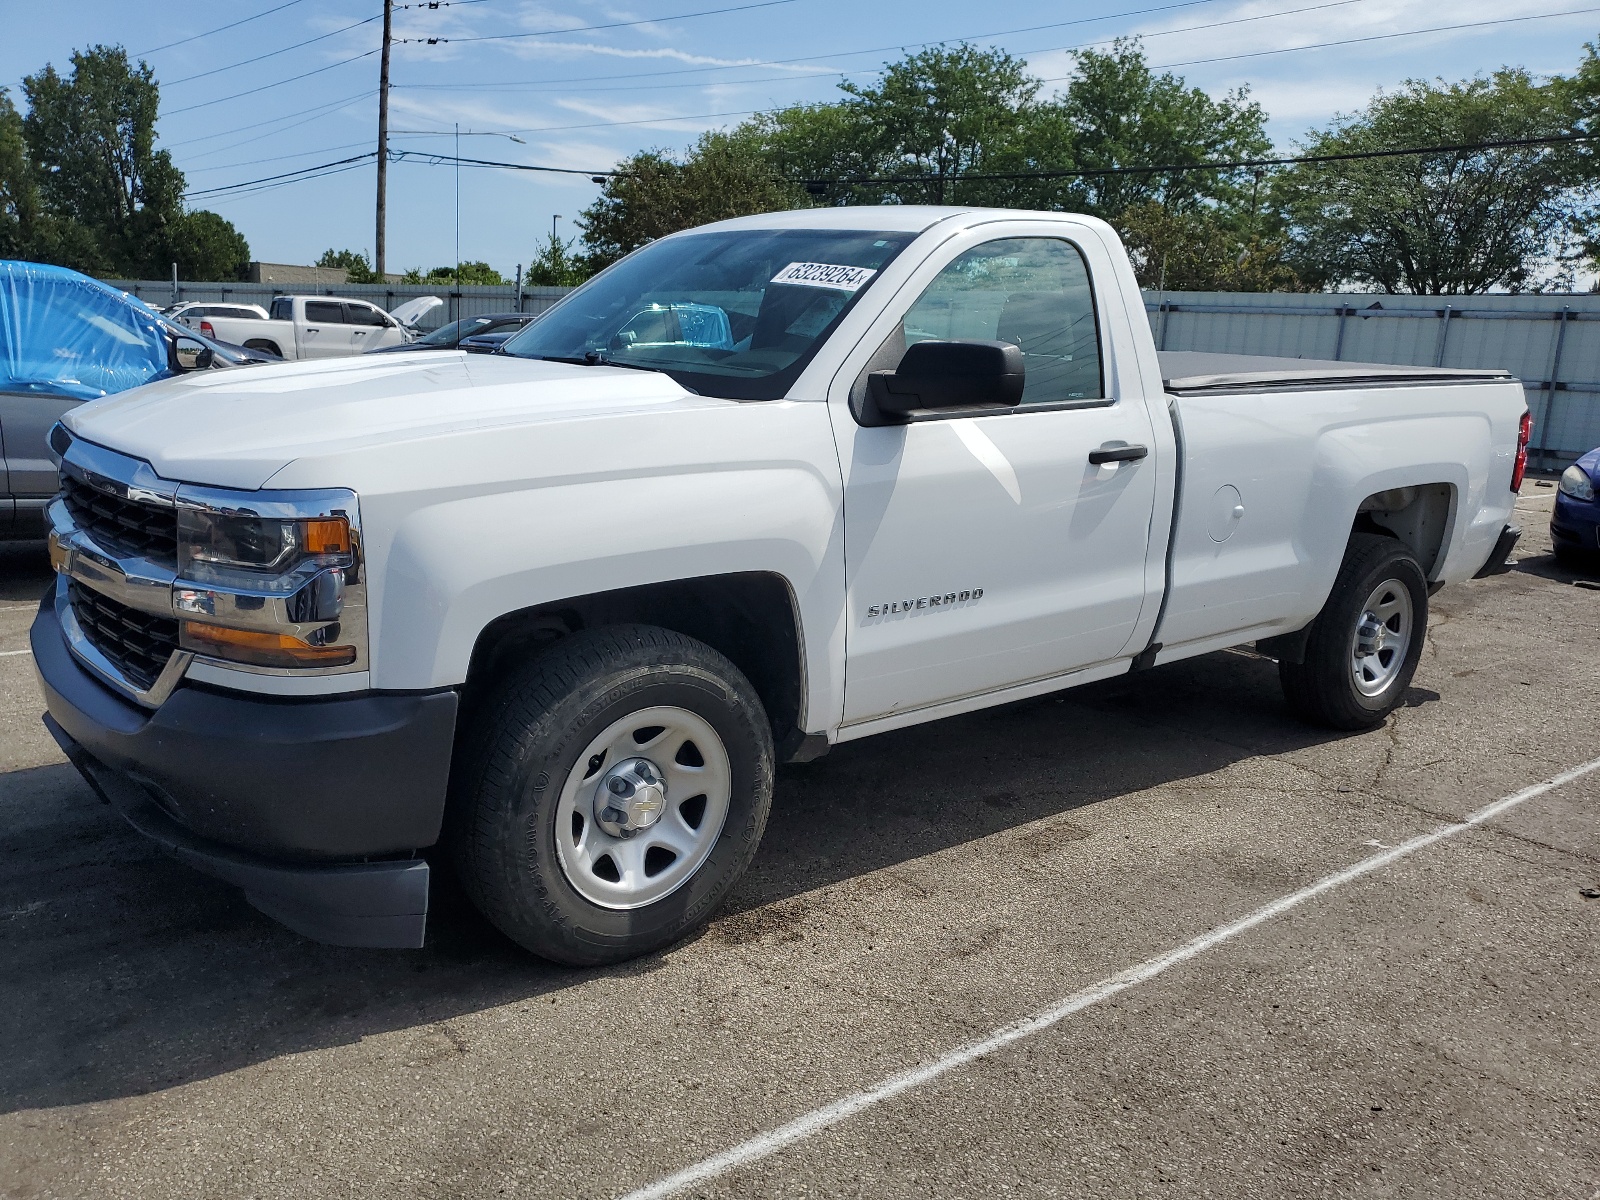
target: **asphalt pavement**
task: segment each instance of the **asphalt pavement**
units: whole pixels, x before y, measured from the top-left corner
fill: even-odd
[[[1600,756],[1600,597],[1552,561],[1546,528],[1553,491],[1530,482],[1519,505],[1527,536],[1511,574],[1446,589],[1434,598],[1428,645],[1406,705],[1381,729],[1349,737],[1299,725],[1284,712],[1272,662],[1231,651],[1050,697],[850,744],[807,766],[783,768],[763,850],[726,909],[706,930],[671,950],[612,970],[564,971],[528,958],[442,886],[423,951],[360,951],[314,946],[258,914],[235,892],[163,858],[93,797],[43,731],[25,632],[48,575],[41,546],[0,547],[0,1189],[5,1197],[620,1197],[706,1163],[680,1194],[717,1197],[1240,1196],[1600,1197],[1600,769],[1461,825],[1485,806]]]

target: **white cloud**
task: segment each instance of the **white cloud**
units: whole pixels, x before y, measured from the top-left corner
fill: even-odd
[[[1292,70],[1298,75],[1347,74],[1347,64],[1326,61],[1343,55],[1335,47],[1318,54],[1260,55],[1258,69],[1242,65],[1253,61],[1235,56],[1363,38],[1551,12],[1550,0],[1459,0],[1445,8],[1433,0],[1343,0],[1301,12],[1286,11],[1265,0],[1248,0],[1217,11],[1211,19],[1177,18],[1136,26],[1127,35],[1143,37],[1146,54],[1153,66],[1179,68],[1206,65],[1198,60],[1227,59],[1229,73]],[[1348,49],[1365,60],[1382,56],[1400,55],[1415,61],[1420,51],[1484,37],[1502,37],[1517,24],[1473,27],[1355,44]],[[1048,80],[1071,75],[1071,48],[1053,48],[1027,54],[1031,69]],[[1586,29],[1589,17],[1575,15],[1528,23],[1546,34],[1567,27]],[[1109,41],[1091,43],[1102,48]]]

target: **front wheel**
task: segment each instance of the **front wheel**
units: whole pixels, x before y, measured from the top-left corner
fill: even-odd
[[[620,961],[669,945],[708,919],[753,858],[771,804],[773,744],[763,708],[743,673],[716,650],[680,634],[650,626],[619,626],[574,634],[511,676],[484,705],[462,745],[452,789],[453,839],[464,886],[482,912],[507,935],[541,957],[579,967]]]
[[[1339,729],[1356,730],[1377,726],[1402,703],[1422,652],[1428,616],[1428,588],[1422,569],[1404,543],[1378,534],[1354,533],[1330,596],[1313,624],[1302,663],[1279,660],[1280,679],[1290,709],[1306,720]]]

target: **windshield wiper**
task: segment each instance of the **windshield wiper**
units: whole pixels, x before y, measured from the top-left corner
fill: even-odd
[[[524,357],[538,360],[586,366],[602,365],[660,373],[665,373],[662,368],[646,366],[607,358],[601,351],[592,350],[587,352],[582,356],[531,355],[511,355],[518,357]]]

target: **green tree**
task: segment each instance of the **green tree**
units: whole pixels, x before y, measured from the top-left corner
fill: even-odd
[[[57,222],[70,226],[57,239],[59,249],[80,269],[146,277],[165,274],[172,257],[182,215],[183,178],[167,151],[154,149],[159,90],[147,63],[132,67],[122,47],[98,46],[72,54],[73,74],[64,77],[51,65],[22,81],[29,110],[23,121],[24,138],[45,207]]]
[[[37,182],[26,152],[23,119],[4,88],[0,88],[0,258],[31,258],[41,216]]]
[[[530,286],[576,286],[590,277],[592,271],[585,257],[574,251],[575,239],[563,242],[552,232],[527,269],[523,281]]]
[[[511,283],[485,262],[462,262],[458,268],[440,265],[425,273],[418,267],[409,269],[403,273],[401,282],[413,285],[455,285],[458,271],[461,285],[505,285]]]
[[[1297,270],[1311,285],[1426,294],[1475,294],[1497,289],[1520,291],[1567,283],[1564,268],[1575,254],[1574,231],[1591,225],[1581,186],[1594,175],[1586,154],[1563,144],[1441,151],[1425,154],[1298,164],[1279,178],[1275,191],[1291,221]],[[1583,119],[1586,86],[1600,79],[1592,48],[1576,79],[1559,78],[1542,84],[1525,70],[1509,68],[1461,83],[1409,81],[1397,92],[1375,96],[1363,110],[1310,135],[1303,148],[1308,155],[1354,155],[1396,148],[1465,145],[1567,134]]]
[[[458,267],[442,266],[434,268],[421,278],[421,282],[432,284],[454,284],[458,278],[462,286],[504,285],[510,282],[485,262],[479,261],[461,262]]]
[[[330,248],[319,257],[315,265],[320,268],[341,269],[346,272],[347,282],[358,284],[381,282],[366,254],[346,249],[336,251]]]
[[[250,250],[247,242],[232,224],[218,214],[207,210],[194,210],[183,213],[179,219],[171,241],[173,260],[177,265],[181,278],[194,281],[231,281],[244,279],[250,258]]]
[[[1128,251],[1141,287],[1177,291],[1301,291],[1299,278],[1287,258],[1286,242],[1280,232],[1264,232],[1215,205],[1173,210],[1152,199],[1126,208],[1115,221]]]
[[[734,132],[706,132],[681,162],[660,151],[641,152],[622,162],[607,180],[601,196],[582,213],[581,219],[589,266],[596,271],[651,240],[715,220],[803,206],[807,201],[800,185],[778,177],[758,131],[741,127]]]
[[[1243,88],[1215,99],[1172,74],[1154,74],[1137,40],[1118,39],[1108,53],[1088,50],[1075,53],[1075,71],[1061,99],[1049,107],[1065,131],[1057,136],[1071,156],[1070,168],[1090,173],[1062,186],[1058,204],[1112,220],[1124,211],[1152,200],[1173,211],[1209,204],[1238,207],[1254,182],[1249,170],[1114,173],[1116,168],[1194,164],[1266,157],[1272,148],[1265,131],[1266,114]]]
[[[1022,168],[1035,112],[1039,82],[1027,73],[1024,62],[998,49],[933,47],[886,66],[878,83],[868,87],[843,82],[851,137],[860,143],[864,158],[878,175],[920,177],[886,186],[879,199],[911,203],[986,203],[994,201],[995,181],[961,181],[961,176]]]

